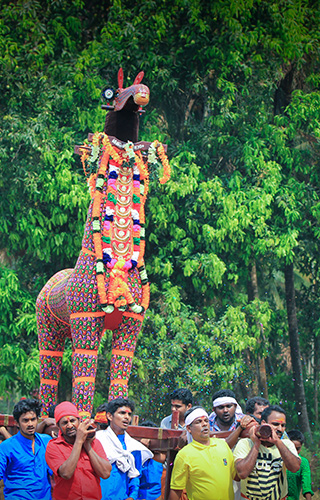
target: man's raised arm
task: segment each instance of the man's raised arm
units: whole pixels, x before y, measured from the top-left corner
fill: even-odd
[[[247,456],[239,459],[235,458],[235,463],[237,474],[240,479],[244,479],[248,477],[254,468],[258,456],[259,448],[261,443],[259,438],[255,434],[255,427],[250,428],[249,437],[253,443],[253,447],[250,450]]]

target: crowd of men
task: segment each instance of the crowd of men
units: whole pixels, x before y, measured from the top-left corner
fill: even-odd
[[[37,399],[23,399],[14,406],[13,415],[19,430],[13,437],[4,428],[0,428],[4,439],[0,446],[0,477],[4,483],[4,495],[6,500],[157,500],[164,498],[164,480],[168,466],[164,452],[149,450],[150,439],[133,439],[127,432],[134,410],[134,403],[128,399],[118,398],[98,407],[94,417],[80,415],[75,405],[66,401],[50,409],[49,417],[38,423],[41,405]],[[307,460],[299,456],[304,439],[303,434],[297,430],[286,432],[286,412],[280,405],[270,405],[266,399],[259,397],[248,399],[244,414],[232,390],[220,390],[213,395],[212,411],[210,416],[202,406],[194,406],[191,391],[183,388],[176,390],[170,395],[172,413],[163,419],[160,424],[161,428],[171,428],[173,411],[179,411],[178,428],[183,431],[179,443],[179,450],[174,461],[170,485],[169,500],[237,500],[242,498],[252,500],[298,500],[301,490],[307,500],[311,500],[312,494],[310,468]],[[144,421],[141,425],[157,427],[155,423]],[[224,432],[224,438],[214,436],[219,432]]]

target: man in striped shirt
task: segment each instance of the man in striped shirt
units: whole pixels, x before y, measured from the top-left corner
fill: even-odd
[[[284,410],[280,406],[275,405],[267,407],[262,413],[261,418],[261,424],[268,424],[271,428],[271,437],[261,439],[257,433],[257,427],[252,427],[250,430],[249,438],[240,439],[234,450],[234,456],[237,473],[241,481],[241,497],[251,500],[283,500],[287,497],[288,489],[286,471],[296,472],[299,470],[301,461],[293,444],[290,440],[282,438],[286,425],[286,415]]]

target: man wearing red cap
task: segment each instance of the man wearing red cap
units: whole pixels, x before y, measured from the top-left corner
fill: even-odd
[[[81,422],[77,408],[71,402],[62,402],[55,409],[55,419],[59,428],[59,435],[57,439],[50,441],[46,451],[46,460],[54,475],[53,499],[58,500],[101,500],[100,477],[107,479],[110,474],[111,466],[99,441],[95,440],[95,435],[92,436],[92,420],[88,418]]]

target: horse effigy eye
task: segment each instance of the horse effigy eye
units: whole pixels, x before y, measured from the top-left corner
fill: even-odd
[[[107,89],[103,90],[102,95],[105,99],[109,100],[113,98],[115,94],[114,90],[110,88],[105,88]]]

